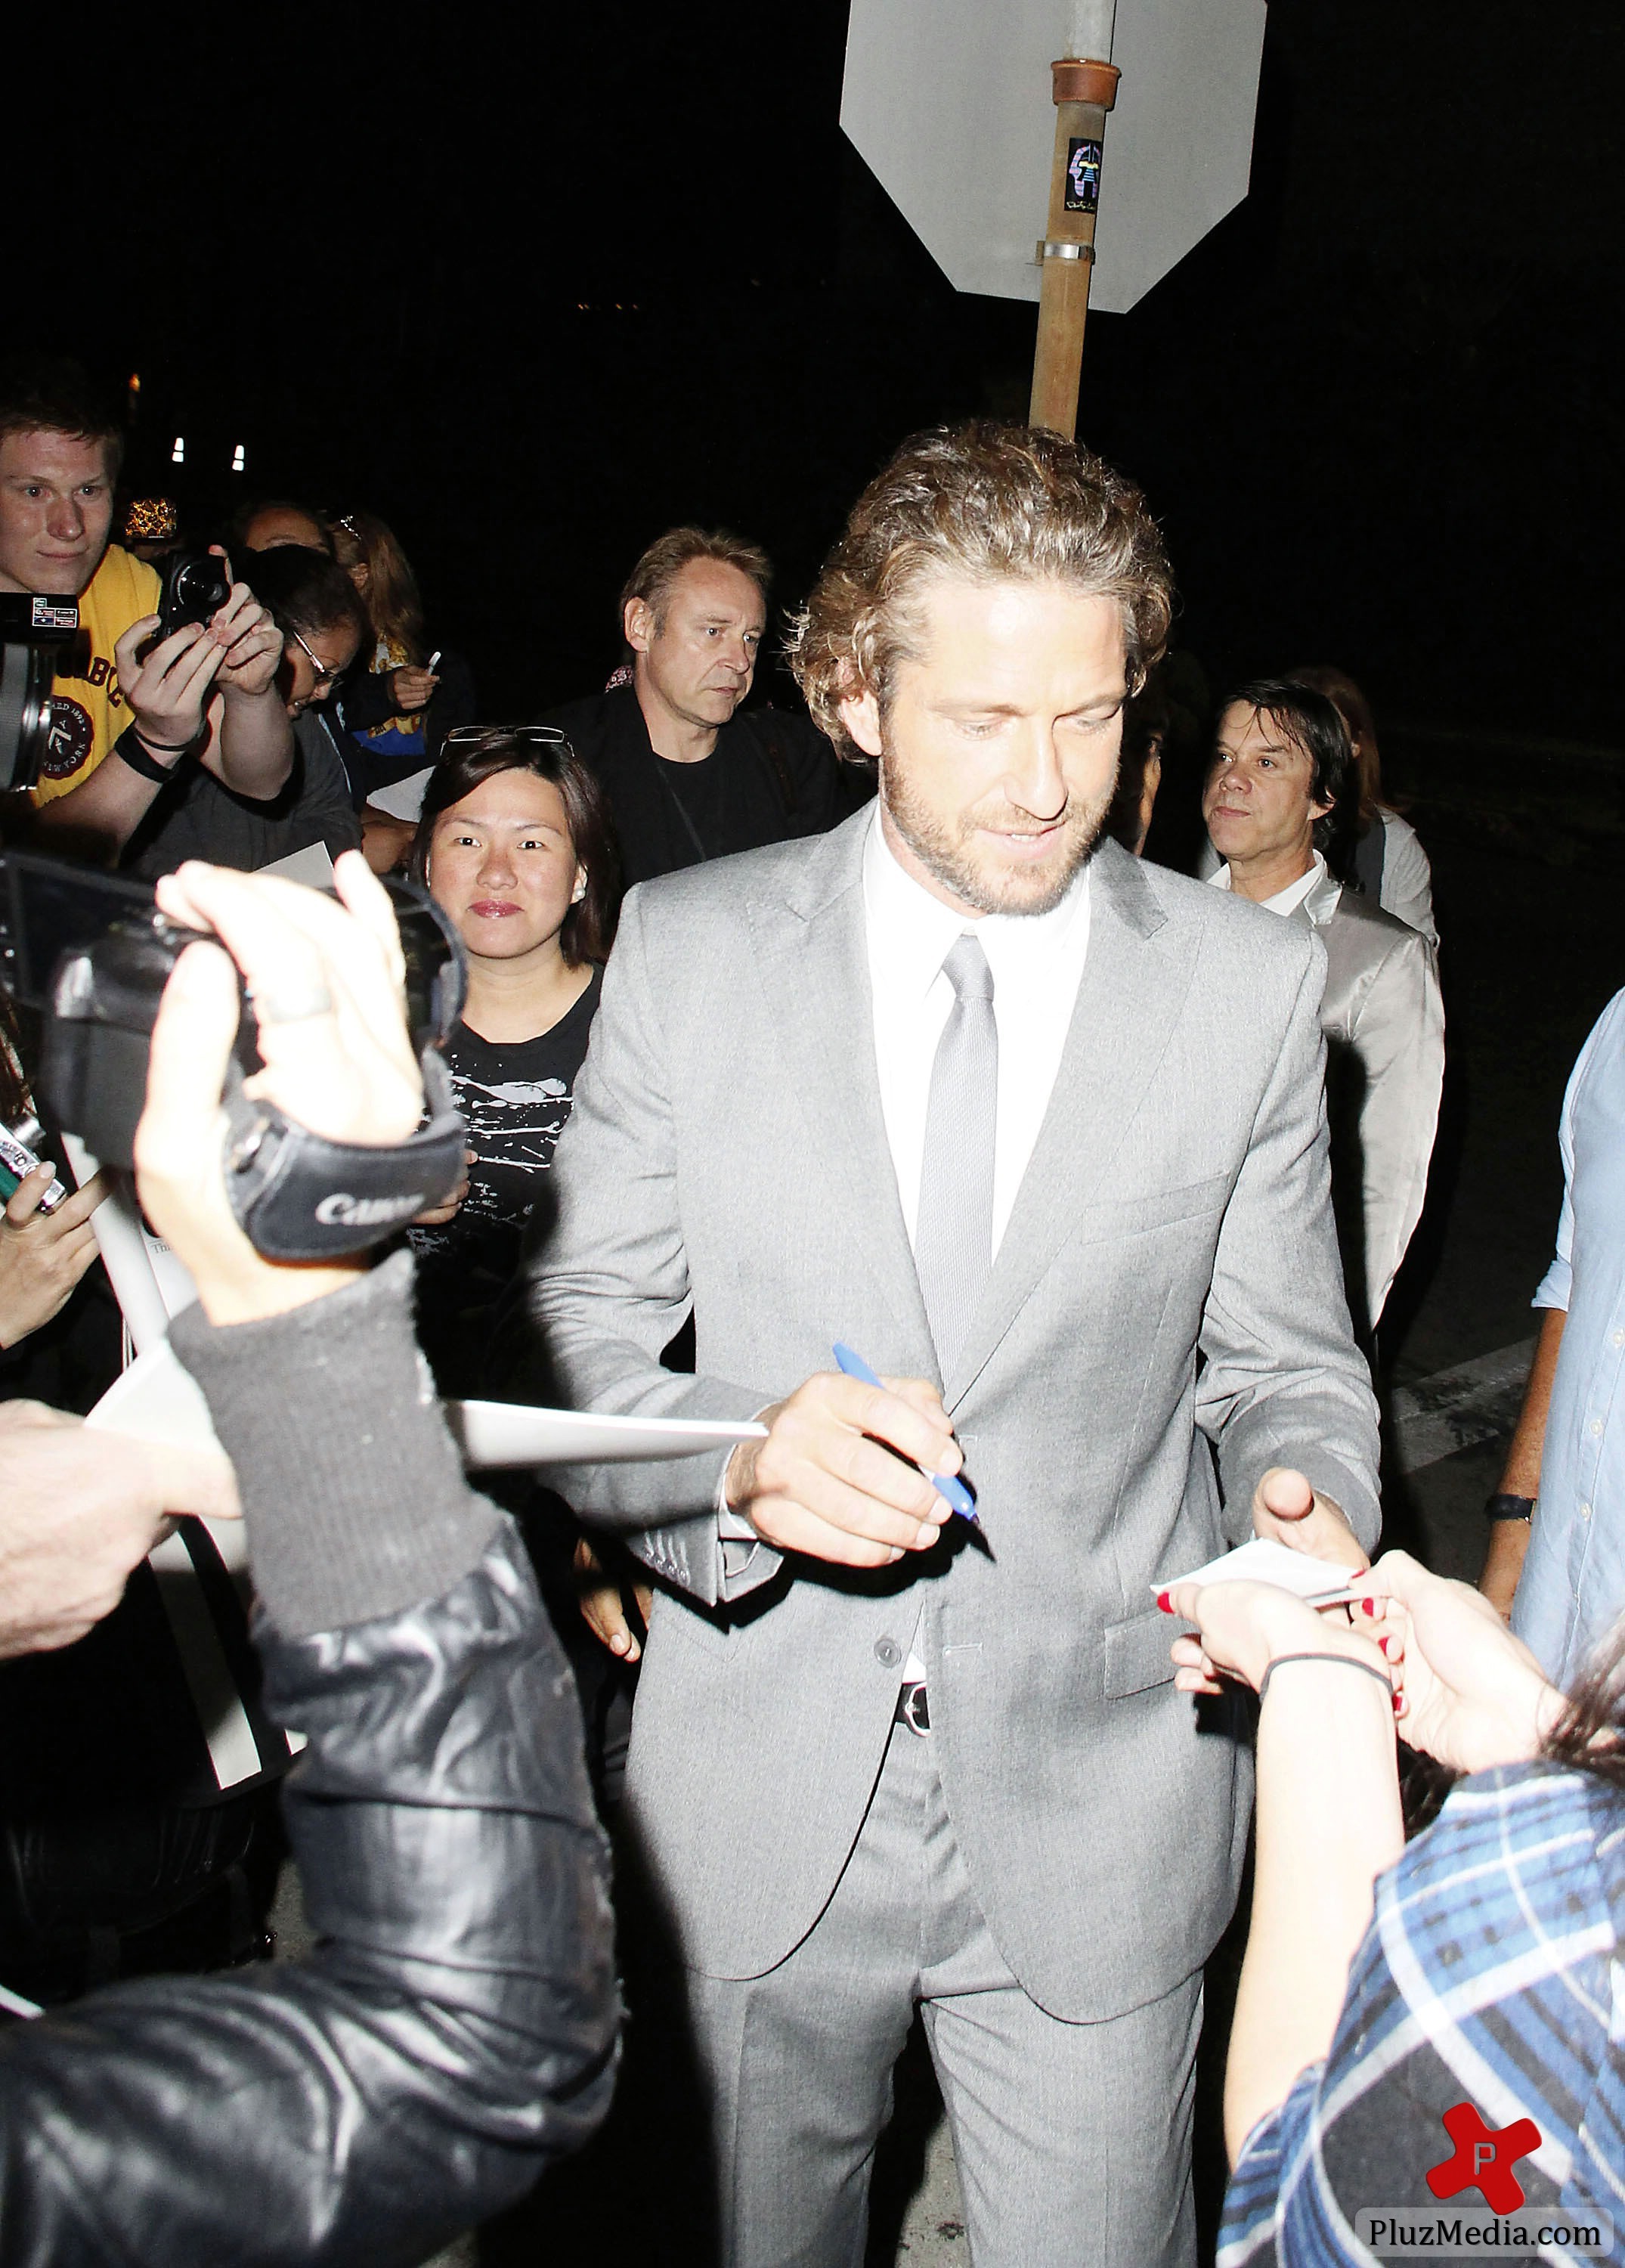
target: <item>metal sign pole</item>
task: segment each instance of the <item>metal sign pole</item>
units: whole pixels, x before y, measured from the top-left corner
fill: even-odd
[[[1059,60],[1050,65],[1056,119],[1047,236],[1036,248],[1040,272],[1040,294],[1029,422],[1073,438],[1076,429],[1085,334],[1089,302],[1106,117],[1114,103],[1120,73],[1109,62],[1074,59]]]

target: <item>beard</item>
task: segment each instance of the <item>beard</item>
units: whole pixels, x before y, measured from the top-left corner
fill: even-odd
[[[1099,798],[1085,802],[1070,796],[1058,823],[1049,854],[1041,864],[1002,864],[985,828],[1007,828],[1024,815],[1002,800],[980,806],[948,820],[920,796],[906,773],[882,757],[879,788],[882,803],[897,832],[929,873],[964,904],[980,914],[1042,915],[1058,905],[1096,848],[1114,794],[1115,777]]]

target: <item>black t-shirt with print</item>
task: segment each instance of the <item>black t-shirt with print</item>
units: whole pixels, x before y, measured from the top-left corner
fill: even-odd
[[[419,1335],[445,1393],[473,1396],[482,1391],[482,1369],[494,1307],[513,1278],[529,1219],[545,1188],[555,1145],[568,1119],[601,987],[601,971],[595,969],[585,990],[557,1025],[533,1040],[513,1042],[489,1042],[460,1021],[445,1050],[459,1108],[467,1125],[467,1146],[474,1152],[468,1195],[452,1222],[408,1231],[417,1261]]]

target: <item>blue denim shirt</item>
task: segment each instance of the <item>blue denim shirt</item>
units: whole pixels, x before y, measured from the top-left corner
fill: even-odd
[[[1566,1182],[1555,1261],[1535,1295],[1533,1305],[1567,1311],[1545,1440],[1533,1530],[1516,1597],[1512,1628],[1532,1647],[1553,1682],[1567,1687],[1625,1606],[1625,990],[1611,1000],[1580,1053],[1565,1096],[1560,1137]]]

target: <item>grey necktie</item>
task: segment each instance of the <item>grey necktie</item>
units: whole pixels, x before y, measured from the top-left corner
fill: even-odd
[[[962,935],[942,964],[956,995],[936,1052],[930,1084],[915,1242],[916,1270],[941,1371],[945,1380],[958,1356],[991,1268],[998,1054],[992,976],[982,946],[973,935]]]

